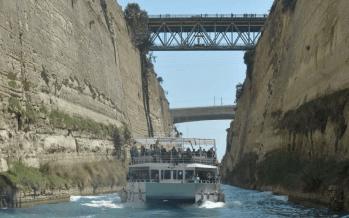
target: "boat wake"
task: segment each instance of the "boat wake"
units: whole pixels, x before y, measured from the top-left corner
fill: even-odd
[[[112,201],[104,200],[98,200],[96,201],[94,200],[89,203],[83,203],[80,205],[96,208],[107,208],[118,209],[123,208],[123,205],[121,204],[116,203]]]
[[[239,201],[237,200],[232,202],[234,206],[242,206],[242,203]]]
[[[218,202],[206,201],[202,203],[199,207],[199,208],[212,209],[218,208],[222,208],[226,205],[225,204],[224,202]]]
[[[79,203],[80,205],[95,208],[110,208],[115,209],[124,208],[124,206],[121,202],[121,201],[120,197],[116,194],[109,194],[109,195],[89,196],[71,196],[70,199],[71,202]]]
[[[71,202],[75,202],[80,200],[84,200],[87,199],[85,200],[96,199],[103,198],[103,196],[70,196],[70,200]]]
[[[287,202],[288,200],[288,196],[278,195],[273,196],[274,199],[281,201]]]

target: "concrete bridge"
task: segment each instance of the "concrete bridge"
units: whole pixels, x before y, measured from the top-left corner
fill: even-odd
[[[178,108],[172,109],[170,110],[173,120],[174,123],[180,123],[197,121],[214,120],[229,120],[234,119],[235,111],[235,106],[233,105],[227,105],[225,106],[215,106],[205,107],[183,108]]]
[[[157,51],[182,51],[219,50],[246,50],[254,48],[261,34],[262,30],[267,18],[266,14],[261,15],[253,14],[212,14],[202,14],[198,15],[163,15],[149,16],[148,28],[151,34],[150,39],[152,45],[150,50]]]

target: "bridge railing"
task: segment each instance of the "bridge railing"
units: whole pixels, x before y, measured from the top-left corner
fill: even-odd
[[[158,19],[179,18],[265,18],[269,15],[267,14],[190,14],[192,15],[188,14],[164,14],[160,15],[149,15],[149,18],[154,19]]]

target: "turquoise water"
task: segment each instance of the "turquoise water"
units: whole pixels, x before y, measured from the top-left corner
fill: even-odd
[[[70,202],[55,204],[42,205],[31,208],[17,209],[6,209],[0,210],[0,217],[33,217],[37,218],[42,217],[84,217],[88,218],[99,217],[132,217],[130,218],[167,217],[181,218],[188,217],[235,217],[239,218],[250,217],[340,217],[349,217],[344,214],[334,214],[325,209],[306,208],[289,202],[286,196],[279,196],[273,195],[269,192],[260,192],[242,189],[230,186],[223,186],[223,190],[226,196],[226,203],[221,203],[205,202],[202,206],[192,205],[158,205],[150,207],[145,205],[132,205],[120,203],[120,199],[117,194],[113,194],[98,196],[72,196]]]

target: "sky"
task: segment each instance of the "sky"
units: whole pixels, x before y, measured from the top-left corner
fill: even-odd
[[[243,62],[243,52],[239,51],[196,51],[192,52],[186,51],[170,51],[165,52],[155,52],[153,53],[156,58],[155,67],[156,73],[164,79],[163,86],[166,92],[171,108],[220,105],[222,103],[226,105],[234,104],[235,96],[235,86],[244,81],[246,67]],[[268,13],[274,0],[116,0],[124,8],[129,3],[138,3],[142,9],[147,11],[149,15],[170,14],[216,14],[227,13],[242,14],[246,13],[253,14],[263,14]],[[218,157],[220,160],[225,154],[227,129],[230,125],[231,120],[222,120],[220,121],[205,121],[176,124],[177,128],[182,132],[184,137],[212,138],[216,140]]]

